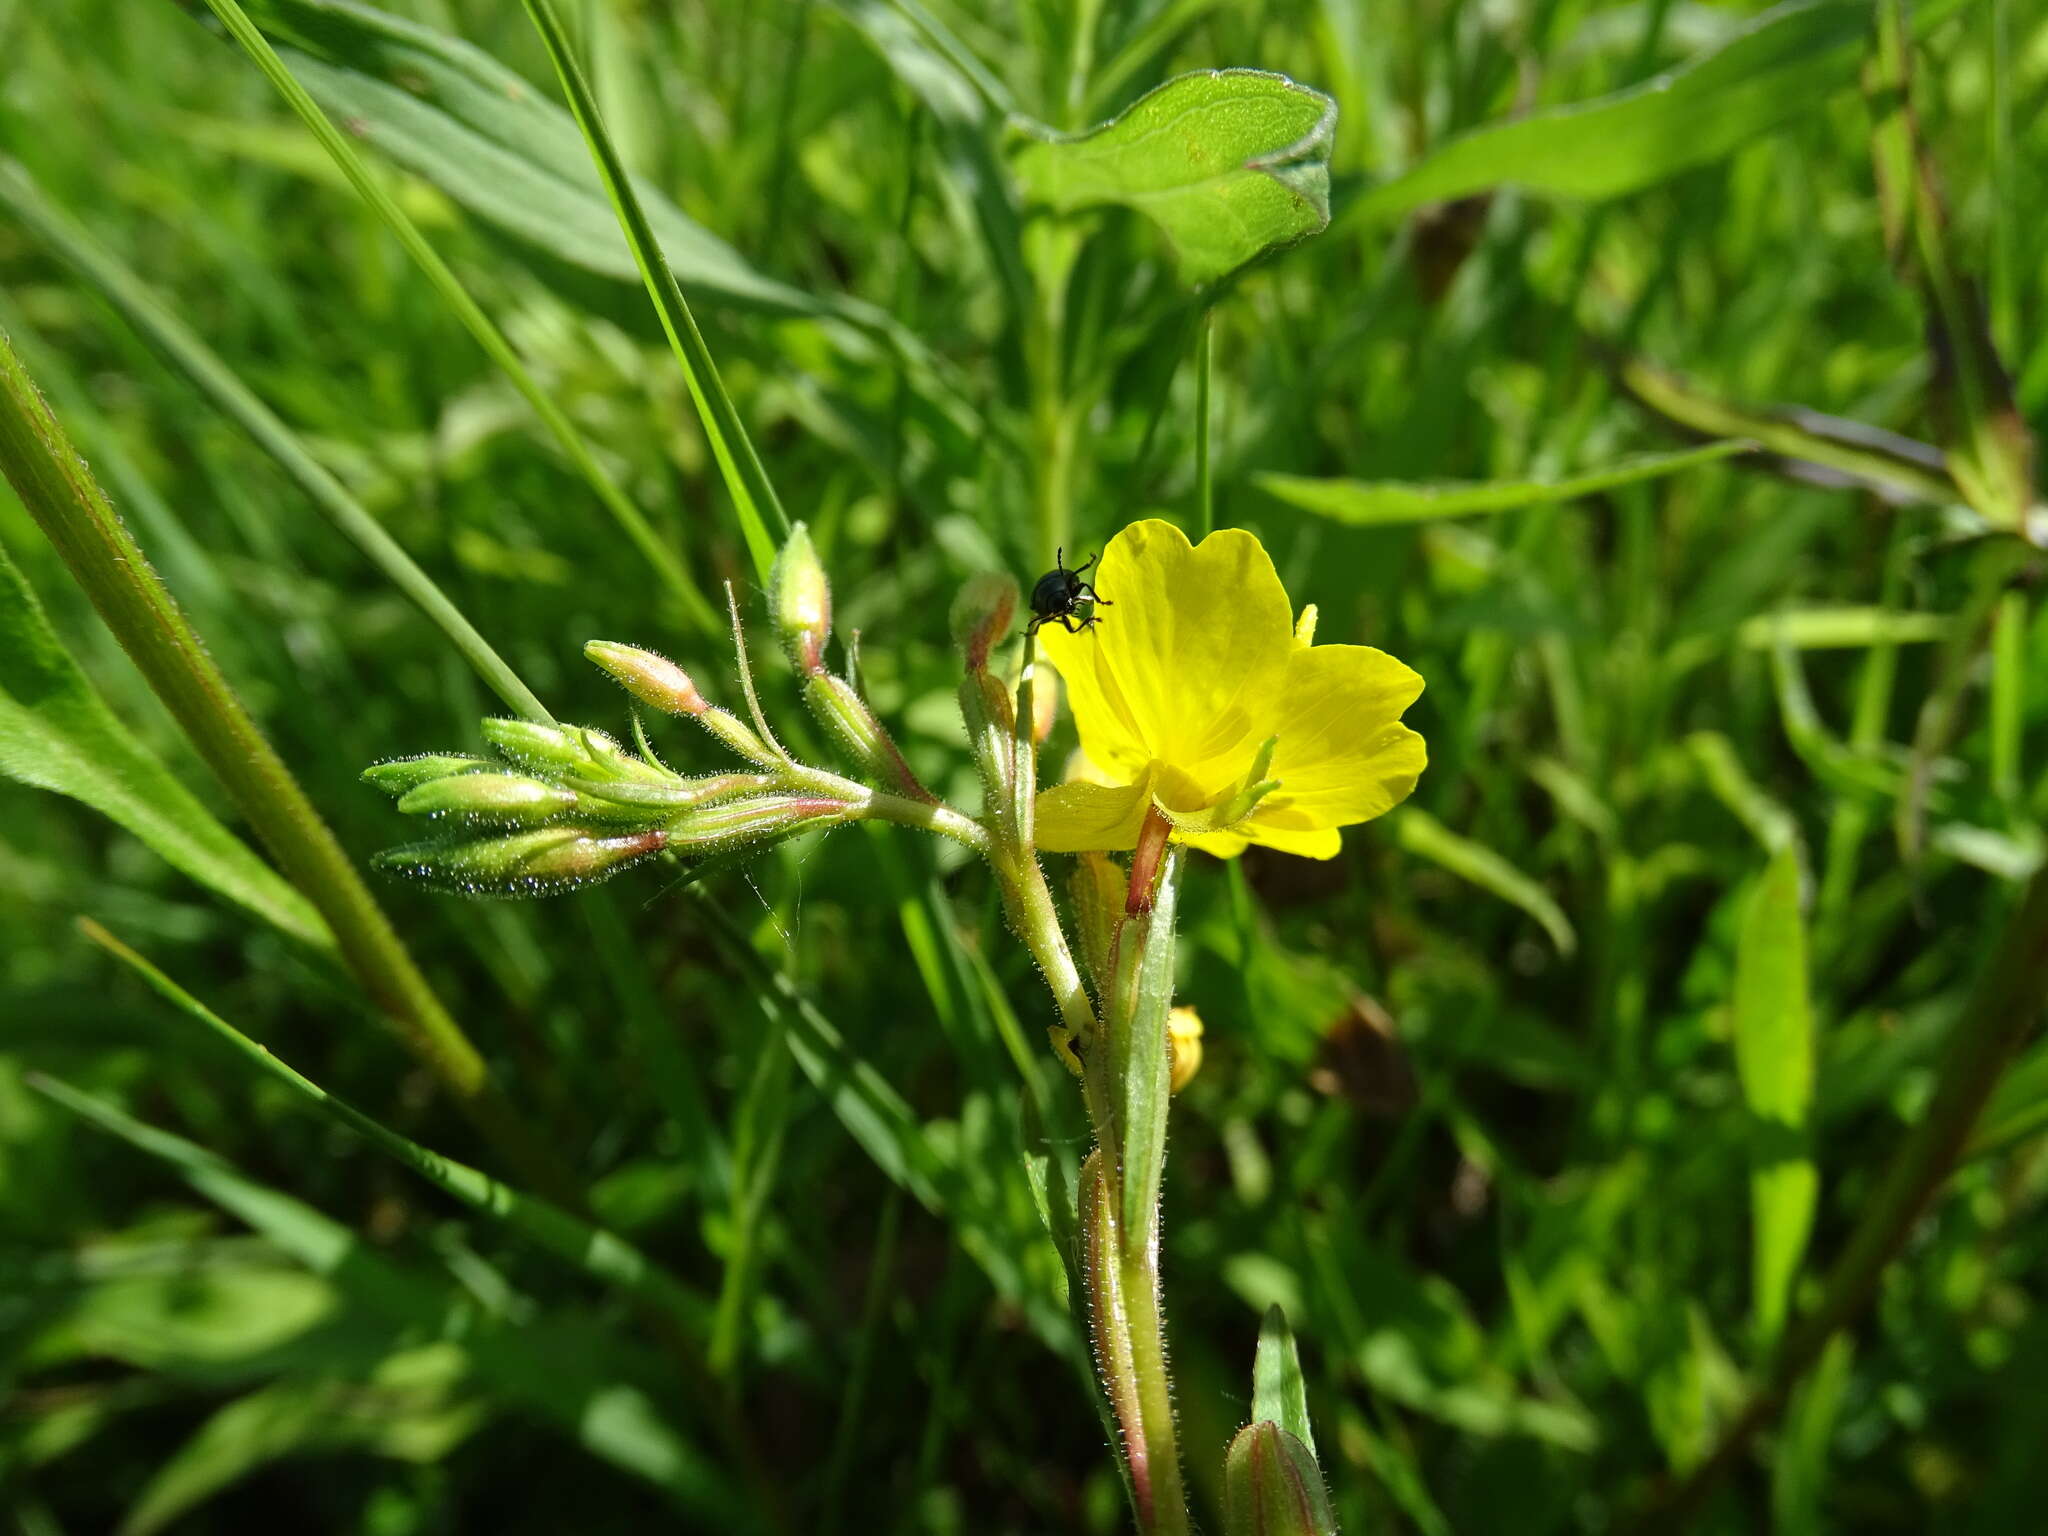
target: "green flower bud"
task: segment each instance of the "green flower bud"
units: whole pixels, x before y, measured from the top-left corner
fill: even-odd
[[[366,769],[361,776],[365,782],[395,797],[401,796],[421,785],[440,778],[493,767],[491,763],[479,758],[447,755],[422,755],[377,763]]]
[[[973,760],[981,777],[985,803],[992,814],[1011,805],[1013,784],[1016,778],[1015,727],[1015,706],[1009,689],[991,673],[982,669],[969,670],[957,694]]]
[[[1299,1439],[1268,1419],[1243,1428],[1226,1451],[1224,1527],[1226,1536],[1336,1536],[1337,1526],[1318,1465],[1309,1450]]]
[[[745,798],[689,809],[665,823],[668,848],[685,855],[706,855],[733,851],[753,843],[779,840],[811,828],[844,819],[852,809],[847,802],[829,797],[780,794]]]
[[[971,577],[953,602],[950,617],[951,631],[956,644],[964,650],[969,671],[985,670],[992,648],[1006,638],[1013,625],[1020,592],[1014,579],[1006,574],[990,572]]]
[[[925,801],[935,799],[913,773],[888,732],[847,679],[819,670],[804,681],[804,699],[816,716],[834,735],[845,751],[875,783],[894,793]]]
[[[520,766],[547,776],[626,777],[652,781],[669,778],[666,772],[643,761],[602,730],[584,727],[545,726],[522,720],[491,718],[481,722],[482,733],[500,753]]]
[[[779,640],[794,666],[803,674],[814,675],[823,670],[823,655],[831,631],[831,597],[829,580],[803,522],[795,523],[775,564],[771,578],[771,606]]]
[[[571,791],[538,779],[502,772],[473,772],[439,778],[415,787],[400,799],[396,808],[403,814],[429,816],[460,816],[478,821],[524,825],[539,823],[574,807],[578,797]]]
[[[487,741],[509,760],[534,770],[588,771],[593,762],[581,731],[510,718],[487,718],[481,722],[481,731]]]
[[[696,718],[712,736],[738,755],[761,766],[776,769],[786,766],[780,756],[762,740],[752,727],[729,711],[715,706],[708,708]]]
[[[679,666],[653,652],[615,642],[593,641],[586,644],[583,653],[644,705],[677,716],[701,716],[708,706],[691,679]]]
[[[620,836],[604,836],[578,826],[556,826],[504,836],[452,843],[422,843],[390,850],[375,856],[372,863],[383,871],[437,888],[469,895],[519,897],[552,895],[603,879],[662,849],[669,839],[659,828]]]

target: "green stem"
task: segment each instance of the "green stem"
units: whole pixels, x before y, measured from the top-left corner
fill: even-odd
[[[254,394],[216,353],[133,273],[64,212],[51,204],[17,162],[0,158],[0,203],[85,277],[137,333],[164,355],[196,388],[268,453],[334,526],[436,625],[490,688],[519,716],[544,724],[556,723],[545,707],[436,584],[377,521],[303,445],[296,434]]]
[[[1198,524],[1201,537],[1205,537],[1214,529],[1213,490],[1211,471],[1211,385],[1212,375],[1213,309],[1205,309],[1199,322],[1196,363],[1196,410],[1195,439]]]
[[[206,0],[206,4],[297,114],[359,194],[381,218],[451,309],[527,402],[645,560],[700,629],[715,634],[720,626],[715,612],[670,548],[599,462],[565,412],[546,395],[501,331],[469,294],[446,263],[299,82],[235,0]]]
[[[504,1153],[537,1179],[547,1165],[490,1079],[484,1060],[429,987],[335,837],[255,723],[69,441],[4,334],[0,334],[0,467],[81,588],[285,871],[327,921],[346,965],[407,1046],[452,1092]]]

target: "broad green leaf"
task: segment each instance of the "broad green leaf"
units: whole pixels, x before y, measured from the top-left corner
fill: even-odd
[[[1031,198],[1063,211],[1113,204],[1136,208],[1160,226],[1176,251],[1181,277],[1193,286],[1213,282],[1270,250],[1292,245],[1328,226],[1329,160],[1338,109],[1331,98],[1279,75],[1251,69],[1227,69],[1182,75],[1150,92],[1110,122],[1082,135],[1041,137],[1016,152],[1012,167]]]
[[[1252,1420],[1270,1420],[1302,1443],[1313,1458],[1315,1447],[1308,1414],[1304,1383],[1294,1336],[1280,1307],[1268,1307],[1262,1322],[1255,1360]]]
[[[1801,875],[1795,852],[1789,844],[1777,851],[1749,900],[1738,937],[1732,1027],[1739,1081],[1751,1118],[1753,1306],[1760,1340],[1768,1345],[1777,1339],[1789,1312],[1792,1290],[1810,1235],[1818,1194],[1818,1175],[1810,1153],[1807,1120],[1813,1094],[1815,1030],[1808,994],[1805,921],[1801,908]]]
[[[465,41],[352,0],[261,0],[245,9],[284,46],[279,53],[321,106],[360,139],[440,189],[475,215],[558,259],[621,281],[637,282],[641,275],[571,117],[533,84]],[[829,313],[831,305],[755,271],[730,245],[698,224],[650,185],[636,179],[635,187],[670,265],[683,283],[735,303],[791,314]]]
[[[1368,192],[1346,212],[1346,219],[1391,220],[1421,205],[1459,198],[1496,186],[1511,185],[1553,195],[1591,199],[1619,196],[1657,183],[1689,167],[1715,160],[1794,115],[1814,109],[1834,87],[1847,82],[1871,16],[1869,0],[1793,0],[1767,13],[1723,46],[1672,70],[1610,95],[1479,128],[1447,143],[1407,173]]]
[[[1494,850],[1455,833],[1417,807],[1408,804],[1393,818],[1396,840],[1404,850],[1428,860],[1521,909],[1541,925],[1561,955],[1570,955],[1576,948],[1574,928],[1562,909],[1541,885]]]
[[[312,905],[222,825],[115,717],[63,646],[34,593],[4,550],[0,550],[0,774],[79,800],[131,832],[179,870],[296,939],[318,948],[331,947],[332,937]]]
[[[1640,456],[1602,469],[1557,478],[1516,481],[1418,483],[1317,478],[1271,472],[1254,475],[1255,484],[1281,500],[1339,522],[1356,525],[1404,524],[1477,513],[1507,512],[1533,506],[1570,501],[1629,484],[1663,477],[1753,450],[1752,443],[1731,440],[1688,450]]]

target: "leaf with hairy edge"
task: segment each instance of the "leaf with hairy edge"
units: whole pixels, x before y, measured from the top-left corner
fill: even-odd
[[[1268,251],[1295,244],[1328,226],[1329,162],[1338,110],[1332,98],[1277,74],[1247,69],[1227,69],[1182,75],[1147,94],[1112,121],[1082,135],[1040,137],[1017,152],[1012,167],[1031,198],[1064,212],[1112,203],[1142,211],[1166,233],[1176,253],[1182,278],[1193,286],[1215,281]]]
[[[1301,1442],[1313,1457],[1314,1447],[1306,1401],[1305,1388],[1294,1337],[1280,1306],[1269,1306],[1263,1318],[1255,1359],[1252,1418],[1256,1421],[1270,1420]]]
[[[1278,499],[1339,522],[1365,526],[1413,523],[1470,514],[1516,511],[1527,507],[1577,500],[1606,490],[1670,475],[1753,450],[1754,444],[1731,440],[1688,450],[1640,456],[1604,468],[1556,478],[1513,481],[1419,483],[1317,478],[1271,472],[1256,474],[1255,483]]]
[[[118,720],[63,646],[34,593],[4,551],[0,549],[0,774],[79,800],[134,834],[179,870],[304,943],[326,949],[334,941],[311,904],[218,821]]]
[[[1774,855],[1745,912],[1738,939],[1733,1014],[1733,1035],[1738,1073],[1745,1102],[1752,1116],[1753,1305],[1759,1337],[1767,1346],[1777,1338],[1789,1313],[1792,1289],[1810,1234],[1818,1195],[1818,1177],[1809,1146],[1807,1123],[1813,1092],[1815,1033],[1809,1000],[1800,871],[1795,850],[1788,844]]]

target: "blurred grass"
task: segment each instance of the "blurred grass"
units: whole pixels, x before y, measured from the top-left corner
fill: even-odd
[[[1797,11],[1833,41],[1744,127],[1592,204],[1510,190],[1401,217],[1403,176],[1468,128],[1621,92],[1735,37],[1761,10],[1701,4],[1135,6],[1096,7],[586,2],[561,8],[632,171],[756,273],[826,308],[741,304],[683,282],[781,499],[819,541],[866,687],[926,781],[971,803],[944,612],[966,574],[1040,568],[1048,398],[1072,472],[1060,503],[1083,550],[1147,511],[1196,525],[1196,313],[1159,234],[1134,214],[1091,215],[1065,243],[1001,189],[999,110],[1082,128],[1183,68],[1280,69],[1338,99],[1333,228],[1234,281],[1213,310],[1214,517],[1259,531],[1325,641],[1379,644],[1419,668],[1432,762],[1410,814],[1350,835],[1341,860],[1195,864],[1183,894],[1182,996],[1204,1012],[1208,1061],[1175,1112],[1165,1262],[1184,1442],[1206,1526],[1266,1307],[1285,1307],[1345,1529],[1533,1533],[1613,1528],[1662,1473],[1696,1465],[1761,1369],[1749,1236],[1757,1137],[1733,1033],[1746,916],[1775,853],[1802,875],[1816,1065],[1801,1133],[1820,1180],[1796,1318],[1932,1090],[1932,1071],[2048,817],[2048,630],[2030,584],[1986,595],[1981,529],[1910,446],[1946,442],[1915,289],[1891,268],[1858,65],[1874,8],[1838,2]],[[440,993],[610,1226],[707,1300],[696,1343],[725,1367],[719,1403],[780,1497],[761,1497],[625,1301],[383,1163],[192,1034],[72,928],[89,913],[321,1086],[438,1152],[488,1167],[464,1121],[321,968],[79,805],[6,782],[0,808],[0,1498],[25,1531],[302,1525],[321,1530],[725,1528],[720,1508],[780,1529],[1117,1530],[1125,1518],[1028,1180],[1015,1050],[1053,1017],[980,875],[920,841],[849,834],[769,855],[699,898],[650,874],[547,905],[467,904],[379,888]],[[624,727],[617,696],[579,656],[593,635],[661,646],[736,691],[582,475],[237,51],[177,7],[0,4],[0,146],[193,329],[561,717]],[[0,217],[0,318],[266,734],[358,857],[392,835],[361,765],[402,751],[471,749],[492,699],[434,629],[282,471],[120,322],[26,225]],[[1708,1530],[2010,1532],[2039,1509],[2048,1173],[2037,1045],[1865,1318],[1699,1522]],[[754,565],[680,375],[629,266],[594,271],[373,154],[368,162],[699,586],[752,589]],[[1917,125],[2026,424],[2048,427],[2048,23],[2006,0],[1918,9]],[[1685,441],[1611,366],[1723,403],[1706,433],[1747,436],[1766,403],[1898,435],[1803,461],[1795,434],[1746,457],[1473,518],[1355,527],[1266,494],[1263,476],[1555,486]],[[12,497],[0,492],[0,540],[117,716],[219,815],[230,812]],[[398,14],[469,40],[554,100],[547,54],[516,6],[406,0]],[[158,1130],[153,1160],[29,1090],[35,1072]],[[1071,1178],[1080,1121],[1040,1052],[1046,1137]],[[1892,826],[1910,782],[1926,824],[1910,863]],[[1064,305],[1033,307],[1065,263]]]

